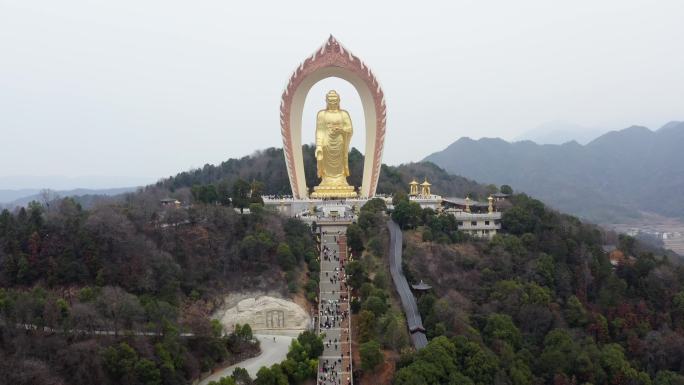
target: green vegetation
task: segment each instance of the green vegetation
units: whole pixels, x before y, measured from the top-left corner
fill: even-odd
[[[178,315],[178,309],[166,302],[147,296],[138,297],[117,287],[106,286],[102,288],[85,287],[77,294],[79,298],[67,302],[55,292],[36,287],[32,290],[0,289],[0,311],[3,321],[0,325],[3,333],[0,368],[5,373],[16,373],[14,378],[11,374],[12,383],[27,383],[27,373],[35,369],[36,361],[45,355],[52,356],[52,366],[41,364],[28,383],[34,384],[53,383],[62,377],[72,384],[140,384],[183,383],[210,369],[218,363],[233,362],[258,353],[258,343],[254,341],[248,325],[244,327],[237,326],[234,332],[223,337],[221,327],[216,321],[210,322],[206,316],[193,309],[183,316]],[[21,360],[16,355],[22,349],[29,349],[31,360]],[[15,327],[16,323],[31,325],[36,328],[28,331]],[[178,328],[182,327],[190,336],[182,336]],[[96,335],[104,330],[113,334],[107,335]],[[14,366],[17,371],[3,370]],[[138,335],[146,331],[146,336]]]
[[[323,351],[323,339],[308,330],[298,335],[297,339],[293,340],[288,352],[286,360],[278,364],[275,364],[270,367],[262,367],[258,372],[256,377],[253,381],[247,372],[241,368],[236,368],[231,376],[225,377],[218,381],[212,381],[208,385],[276,385],[301,384],[311,379],[315,378],[318,365],[318,358]]]
[[[241,327],[222,337],[220,325],[208,318],[222,292],[234,289],[278,288],[282,293],[301,291],[313,302],[317,296],[318,268],[310,227],[262,209],[259,194],[289,194],[281,150],[268,150],[253,156],[180,174],[111,203],[85,210],[73,200],[65,199],[0,213],[0,372],[12,384],[186,384],[219,363],[235,362],[257,352],[249,327]],[[348,282],[355,296],[351,304],[358,330],[362,377],[378,370],[389,350],[399,354],[395,384],[654,384],[682,384],[684,372],[684,269],[646,249],[629,236],[618,239],[623,262],[614,268],[601,247],[603,234],[597,228],[551,210],[525,195],[514,195],[502,220],[504,232],[490,241],[471,242],[459,232],[452,217],[417,208],[401,193],[413,177],[428,176],[436,191],[448,195],[481,198],[497,189],[447,175],[431,163],[394,167],[383,166],[379,192],[396,193],[394,217],[407,232],[404,271],[411,283],[423,278],[435,288],[419,298],[418,305],[431,343],[418,353],[410,351],[405,319],[396,304],[387,269],[386,208],[383,199],[372,200],[361,208],[357,223],[349,227],[348,242],[355,260],[347,265]],[[294,342],[285,362],[260,370],[254,384],[304,383],[315,376],[320,338],[304,334]],[[161,207],[158,200],[169,196],[193,205],[179,209]],[[253,380],[243,371],[237,371],[221,383],[249,384]],[[363,156],[353,150],[350,154],[352,174],[359,179]],[[312,154],[305,152],[305,168],[314,167]],[[299,283],[305,271],[310,273],[301,288]],[[248,207],[251,215],[238,213]]]
[[[128,196],[120,203],[108,204],[85,210],[72,199],[57,200],[45,205],[35,203],[12,212],[5,210],[0,213],[0,335],[0,372],[11,373],[7,380],[15,384],[186,384],[219,363],[235,362],[258,352],[250,331],[243,328],[226,337],[221,336],[221,326],[208,319],[224,292],[234,289],[278,288],[283,292],[301,290],[296,284],[307,266],[317,269],[314,244],[308,225],[261,210],[251,215],[239,215],[228,203],[222,191],[237,191],[221,183],[197,186],[172,193],[152,187]],[[161,207],[159,199],[173,194],[195,201],[190,208]],[[316,292],[317,282],[306,285],[307,293]],[[30,325],[31,330],[23,330],[15,325]],[[250,194],[252,208],[258,195]]]
[[[361,360],[361,368],[365,371],[372,371],[382,362],[384,357],[380,349],[381,347],[379,343],[375,341],[369,341],[360,345],[359,351]]]
[[[512,207],[503,214],[502,223],[505,233],[498,235],[490,242],[476,242],[435,244],[424,241],[425,237],[410,237],[405,252],[407,275],[423,278],[433,285],[434,291],[420,297],[418,304],[431,343],[418,353],[401,356],[394,384],[429,384],[433,383],[478,384],[506,383],[517,384],[651,384],[684,382],[683,328],[684,269],[644,250],[632,238],[622,237],[619,248],[626,255],[625,262],[614,268],[601,248],[602,234],[596,226],[583,224],[576,218],[549,210],[540,202],[524,195],[514,195],[511,199]]]
[[[500,190],[501,193],[511,195],[513,194],[513,190],[511,186],[504,184],[505,185],[501,185],[499,190]]]
[[[207,164],[200,168],[180,173],[157,183],[157,187],[169,190],[173,192],[195,186],[213,185],[217,195],[221,195],[220,186],[234,186],[238,180],[260,182],[259,189],[264,195],[291,195],[290,187],[282,149],[270,148],[239,159],[230,159],[218,165]],[[468,195],[473,199],[485,199],[491,193],[492,189],[460,176],[449,174],[439,167],[429,162],[422,162],[393,166],[382,165],[377,192],[383,194],[392,194],[398,191],[407,191],[408,185],[413,178],[428,178],[434,190],[445,196],[456,196],[463,197]],[[307,186],[317,185],[315,153],[313,145],[302,145],[303,159]],[[349,166],[351,174],[347,181],[352,185],[360,186],[362,181],[364,156],[356,149],[352,148],[349,154]],[[236,197],[233,192],[231,198]]]
[[[408,197],[404,194],[396,194],[393,200],[394,206],[392,214],[392,218],[404,230],[411,229],[415,229],[422,226],[422,240],[427,242],[450,243],[462,242],[468,239],[467,235],[462,232],[459,232],[457,222],[453,215],[442,215],[429,208],[422,209],[418,203],[409,201]]]
[[[373,199],[361,208],[358,223],[349,227],[348,235],[351,239],[348,244],[356,256],[355,260],[347,264],[348,283],[352,289],[352,295],[356,297],[351,304],[352,312],[358,314],[355,327],[358,331],[360,344],[361,368],[366,372],[371,372],[384,361],[384,356],[381,349],[393,350],[397,352],[408,346],[408,334],[405,319],[400,309],[392,305],[391,295],[393,291],[389,277],[386,248],[388,244],[388,236],[386,226],[387,217],[385,215],[386,207],[382,199]]]

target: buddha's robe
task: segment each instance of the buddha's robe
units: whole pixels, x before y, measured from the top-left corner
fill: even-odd
[[[348,186],[346,179],[349,174],[348,159],[349,145],[353,130],[351,120],[347,111],[338,109],[326,110],[319,111],[317,115],[316,134],[316,147],[321,149],[322,154],[321,159],[317,159],[317,174],[322,180],[319,186]]]

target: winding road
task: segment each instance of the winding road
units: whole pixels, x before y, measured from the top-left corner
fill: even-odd
[[[400,297],[403,309],[406,315],[409,330],[414,347],[418,350],[424,348],[428,343],[422,321],[415,299],[402,270],[402,247],[403,237],[400,227],[393,221],[391,220],[387,223],[390,234],[390,246],[389,250],[390,270],[393,282]]]

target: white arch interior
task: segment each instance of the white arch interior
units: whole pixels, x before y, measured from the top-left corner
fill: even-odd
[[[363,109],[365,125],[365,155],[362,183],[359,194],[363,197],[369,197],[371,181],[373,170],[373,160],[375,152],[377,127],[376,122],[376,111],[371,91],[362,79],[350,71],[340,67],[327,67],[318,70],[307,76],[297,88],[292,98],[292,103],[290,109],[290,131],[293,154],[293,165],[296,175],[296,183],[300,198],[307,197],[308,193],[304,172],[302,152],[302,122],[304,107],[308,93],[315,84],[324,79],[334,77],[343,79],[350,83],[356,90],[360,98]]]

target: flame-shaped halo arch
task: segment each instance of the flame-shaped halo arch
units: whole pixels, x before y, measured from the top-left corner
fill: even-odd
[[[344,47],[331,35],[325,44],[298,67],[291,76],[282,96],[280,110],[281,130],[285,160],[293,196],[298,199],[308,198],[308,192],[304,173],[301,137],[302,117],[305,99],[311,87],[319,81],[329,77],[336,77],[346,80],[354,86],[360,96],[363,106],[366,131],[365,160],[360,196],[369,198],[375,196],[380,171],[386,124],[386,109],[383,92],[377,80],[369,68],[357,57]]]

